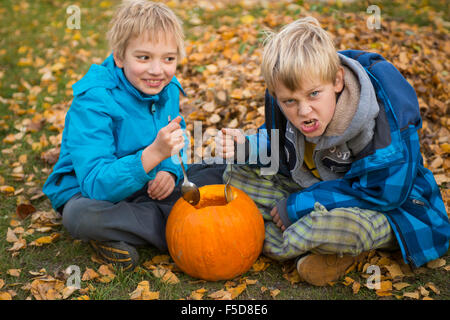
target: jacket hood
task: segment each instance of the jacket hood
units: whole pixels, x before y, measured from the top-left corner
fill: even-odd
[[[94,88],[100,88],[113,89],[117,87],[125,90],[138,99],[144,101],[152,101],[156,102],[160,100],[167,101],[167,87],[171,84],[176,85],[183,94],[186,95],[176,77],[174,76],[169,84],[161,92],[156,95],[150,95],[143,93],[134,87],[126,78],[122,68],[117,67],[112,54],[110,54],[101,65],[93,64],[88,71],[85,76],[73,85],[73,95],[76,96],[82,94],[87,91]]]

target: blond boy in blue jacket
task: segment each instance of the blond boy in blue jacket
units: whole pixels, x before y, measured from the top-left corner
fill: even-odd
[[[125,2],[120,6],[111,22],[108,37],[113,53],[100,65],[93,65],[82,79],[73,85],[74,99],[66,117],[59,159],[44,186],[43,191],[49,198],[54,208],[62,214],[64,225],[73,237],[88,241],[101,258],[130,270],[138,263],[138,254],[134,246],[151,244],[161,250],[167,250],[165,235],[165,222],[173,204],[180,196],[179,183],[182,178],[182,168],[175,155],[185,146],[185,123],[179,113],[179,95],[184,91],[175,76],[177,64],[184,55],[183,34],[181,23],[172,11],[163,4],[137,0]],[[191,179],[200,186],[207,182],[214,183],[214,173],[197,175],[193,171]]]

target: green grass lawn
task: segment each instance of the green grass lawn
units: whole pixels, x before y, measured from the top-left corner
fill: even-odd
[[[25,299],[33,296],[27,286],[37,277],[34,273],[44,268],[47,275],[67,281],[61,274],[69,265],[78,265],[83,275],[87,267],[97,270],[100,265],[91,260],[92,250],[84,243],[73,239],[61,225],[54,226],[51,231],[61,236],[52,243],[39,247],[29,245],[32,241],[51,233],[36,231],[32,234],[22,234],[28,246],[14,254],[8,250],[13,244],[6,241],[8,228],[14,229],[13,220],[21,221],[16,216],[17,205],[27,198],[38,211],[51,211],[49,199],[38,194],[53,166],[42,158],[59,145],[63,124],[63,115],[72,100],[71,85],[84,75],[92,63],[100,63],[109,54],[105,36],[114,7],[119,1],[91,1],[85,0],[60,2],[55,0],[19,1],[6,0],[0,3],[0,145],[0,186],[12,186],[15,192],[0,192],[0,292],[13,291],[14,299]],[[347,5],[338,1],[328,6],[324,4],[309,5],[307,1],[299,1],[267,8],[257,3],[246,6],[228,4],[214,10],[195,5],[195,1],[176,6],[177,1],[166,1],[183,20],[188,46],[195,53],[204,41],[206,46],[226,33],[221,27],[237,28],[246,19],[254,19],[248,27],[255,30],[254,36],[233,46],[242,58],[241,64],[247,67],[257,55],[262,37],[263,20],[276,29],[283,24],[282,16],[295,18],[310,11],[330,22],[336,21],[336,30],[347,27],[346,14],[365,12],[368,2]],[[249,271],[243,276],[258,282],[248,286],[236,299],[396,299],[395,295],[401,297],[403,292],[412,292],[432,281],[440,290],[439,294],[429,291],[432,299],[450,299],[450,273],[441,267],[437,269],[421,268],[402,280],[411,284],[405,289],[392,291],[394,295],[381,297],[365,286],[364,272],[353,271],[346,275],[362,284],[358,294],[353,294],[352,287],[339,282],[332,286],[314,287],[301,282],[292,284],[284,278],[286,265],[272,261],[266,270],[259,272]],[[110,283],[101,283],[95,280],[82,282],[82,288],[92,287],[86,294],[91,299],[128,299],[141,281],[149,280],[151,291],[159,291],[159,299],[187,299],[194,290],[205,288],[208,294],[224,288],[226,282],[200,282],[180,272],[175,272],[180,282],[174,285],[164,282],[143,266],[136,272],[123,272],[115,270],[116,277]],[[437,18],[444,19],[449,16],[447,1],[430,0],[413,3],[404,1],[373,1],[382,8],[382,18],[418,26],[428,26]],[[185,88],[189,92],[194,92],[203,85],[195,80],[207,69],[207,64],[220,63],[218,50],[224,49],[219,42],[204,54],[208,62],[197,62],[180,66]],[[66,23],[70,15],[65,12],[70,5],[77,5],[81,10],[80,29],[68,29]],[[196,95],[187,102],[195,107],[213,99],[207,89]],[[142,263],[161,253],[152,248],[140,248]],[[238,88],[241,84],[250,85],[247,80],[238,70],[230,88]],[[444,25],[436,36],[439,41],[448,40],[448,25]],[[18,226],[28,230],[32,222],[29,216]],[[256,109],[251,103],[252,99],[244,99],[238,103]],[[22,269],[19,276],[10,275],[9,269]],[[269,13],[275,14],[275,22],[264,20]],[[256,96],[263,95],[263,84],[259,82],[258,92]],[[377,37],[379,45],[374,47],[381,50],[384,44]],[[83,293],[75,292],[70,298],[81,297]],[[450,252],[443,257],[450,264]],[[413,70],[409,75],[414,78]]]

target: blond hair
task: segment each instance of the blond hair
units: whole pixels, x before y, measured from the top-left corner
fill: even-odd
[[[165,4],[142,0],[129,0],[123,2],[116,11],[114,16],[110,22],[110,28],[107,34],[107,39],[112,50],[119,59],[124,59],[125,52],[130,39],[143,35],[147,36],[149,41],[160,41],[162,36],[167,38],[170,34],[174,36],[177,46],[178,59],[180,60],[185,56],[184,45],[184,36],[182,28],[182,23],[176,15]]]
[[[269,92],[274,95],[276,84],[280,81],[287,88],[292,91],[302,88],[303,81],[314,80],[319,80],[323,82],[335,82],[337,72],[339,68],[340,64],[339,58],[331,38],[326,31],[322,29],[317,19],[311,17],[307,17],[295,21],[283,27],[279,33],[269,32],[264,44],[265,44],[262,60],[261,71]]]

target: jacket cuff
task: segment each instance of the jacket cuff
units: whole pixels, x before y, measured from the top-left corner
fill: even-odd
[[[283,224],[287,229],[292,223],[289,219],[287,209],[287,199],[282,199],[284,200],[279,201],[276,206],[277,206],[278,213],[281,220]]]
[[[133,176],[134,176],[136,181],[143,185],[149,181],[154,179],[156,175],[156,171],[154,169],[147,173],[144,170],[141,158],[143,150],[141,150],[136,153],[132,162],[129,166]]]
[[[156,167],[158,172],[159,171],[166,171],[175,175],[176,179],[175,184],[176,186],[183,178],[183,174],[180,161],[176,155],[173,155],[173,156],[164,160]],[[186,169],[186,165],[184,163],[186,156],[185,158],[184,154],[182,155],[183,161],[183,165]]]

